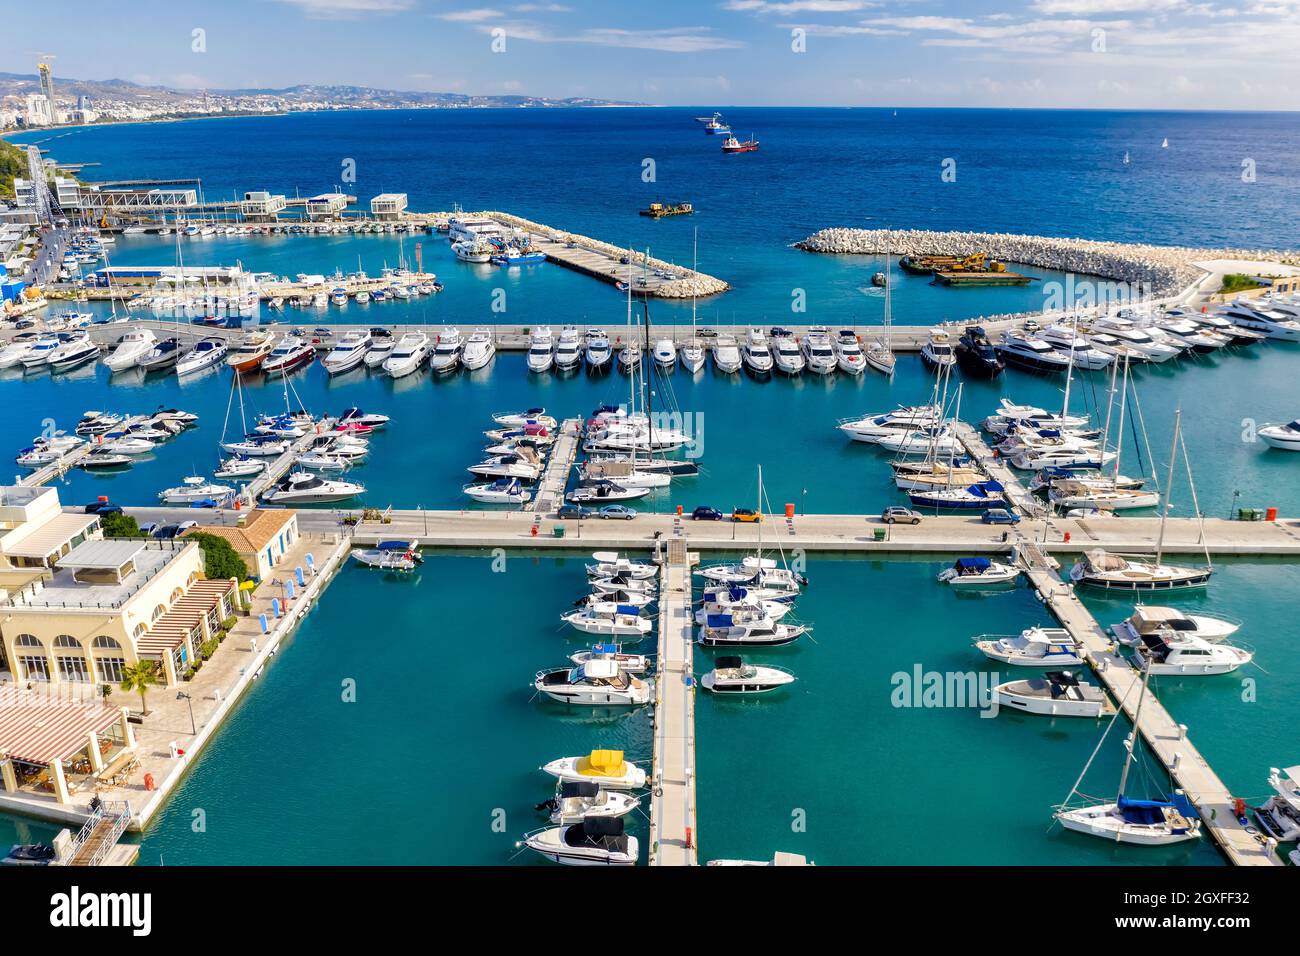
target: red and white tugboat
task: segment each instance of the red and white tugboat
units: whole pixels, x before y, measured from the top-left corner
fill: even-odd
[[[756,151],[759,145],[758,141],[752,138],[742,142],[733,134],[729,136],[724,142],[721,150],[725,153],[738,153],[743,152]]]

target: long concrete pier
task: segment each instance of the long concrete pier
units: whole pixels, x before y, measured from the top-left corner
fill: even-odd
[[[579,443],[581,419],[565,419],[559,424],[557,437],[551,448],[543,474],[536,484],[534,495],[529,510],[536,513],[552,512],[562,504],[570,470],[573,468]]]
[[[670,538],[662,555],[660,578],[656,696],[654,715],[653,764],[649,862],[651,866],[697,866],[697,825],[695,779],[695,740],[694,703],[692,566],[699,557],[688,552],[683,537]]]

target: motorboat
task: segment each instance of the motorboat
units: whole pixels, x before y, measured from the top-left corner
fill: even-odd
[[[566,326],[556,340],[553,358],[555,368],[560,371],[570,371],[580,367],[583,360],[583,340],[578,331],[572,326]]]
[[[950,336],[947,332],[935,329],[930,332],[920,352],[922,363],[933,372],[956,365],[956,357]]]
[[[96,447],[99,451],[135,456],[151,454],[158,447],[155,443],[146,439],[130,436],[121,431],[107,433],[99,438],[99,443]]]
[[[313,363],[316,354],[314,345],[303,337],[291,335],[282,339],[262,362],[261,369],[268,376],[285,375]]]
[[[216,502],[224,500],[235,493],[235,489],[225,485],[210,483],[201,476],[191,476],[182,479],[182,485],[166,489],[158,494],[159,500],[166,504],[190,504],[210,500]]]
[[[1021,427],[1068,430],[1086,427],[1089,423],[1088,417],[1053,414],[1040,407],[1027,405],[1019,405],[1006,398],[1001,398],[997,411],[983,420],[981,426],[987,431],[995,435],[1004,435]]]
[[[1290,451],[1300,451],[1300,418],[1284,424],[1270,424],[1259,427],[1256,432],[1257,436],[1267,445],[1272,448]]]
[[[0,369],[9,368],[22,363],[23,359],[30,353],[33,347],[41,338],[40,333],[30,332],[22,332],[6,343],[0,350]]]
[[[221,442],[220,446],[223,450],[232,454],[250,457],[277,457],[289,449],[291,442],[286,439],[279,439],[269,435],[252,434],[242,440],[227,442]]]
[[[179,358],[176,364],[176,372],[179,377],[206,370],[219,365],[226,357],[228,348],[224,339],[214,337],[201,339],[191,350]]]
[[[119,337],[103,360],[103,364],[111,371],[121,371],[135,367],[139,359],[153,348],[158,340],[150,329],[134,329]],[[5,367],[5,355],[0,351],[0,367]]]
[[[623,817],[639,806],[640,798],[631,794],[603,789],[596,780],[559,782],[554,798],[538,805],[535,809],[547,812],[551,823],[566,826],[580,823],[587,819]]]
[[[998,377],[1005,368],[1005,364],[999,357],[996,349],[981,326],[972,325],[967,327],[960,337],[954,351],[957,364],[964,373],[974,378],[992,379]]]
[[[539,769],[563,782],[596,781],[602,788],[616,790],[640,789],[645,786],[647,779],[646,771],[624,757],[624,752],[620,750],[597,749],[584,756],[561,757],[551,761]]]
[[[653,599],[657,591],[657,585],[653,577],[647,578],[637,578],[627,574],[613,574],[604,576],[589,576],[588,583],[595,595],[621,593],[644,595]]]
[[[1212,643],[1191,633],[1167,630],[1142,633],[1138,642],[1133,645],[1132,658],[1138,669],[1149,668],[1152,675],[1215,675],[1233,672],[1253,659],[1253,651],[1223,643]]]
[[[660,571],[654,564],[636,561],[620,556],[617,552],[601,551],[592,553],[593,559],[598,563],[586,565],[586,570],[589,578],[607,578],[623,576],[635,580],[646,580],[656,577]]]
[[[622,669],[617,661],[597,656],[577,665],[538,672],[533,683],[536,691],[560,702],[593,706],[639,706],[650,702],[654,692],[654,680],[643,680]]]
[[[526,357],[526,363],[529,371],[535,373],[543,373],[548,371],[552,368],[554,361],[554,347],[550,327],[532,329]]]
[[[560,619],[581,632],[602,637],[642,637],[651,631],[654,622],[640,614],[640,608],[632,605],[622,605],[612,602],[600,602],[563,614]]]
[[[158,341],[153,348],[140,357],[137,361],[137,366],[148,372],[158,371],[171,368],[177,364],[182,354],[179,338],[172,337]]]
[[[373,340],[370,332],[363,329],[355,329],[347,332],[340,338],[323,358],[321,364],[328,375],[340,374],[356,368],[364,363],[366,356],[372,345]]]
[[[1145,331],[1137,328],[1129,320],[1117,318],[1103,318],[1094,323],[1093,329],[1102,334],[1113,336],[1124,344],[1137,351],[1149,362],[1160,363],[1171,360],[1181,354],[1182,349],[1173,345],[1158,341]]]
[[[643,488],[647,489],[669,487],[674,476],[669,472],[654,470],[639,470],[634,459],[628,458],[606,458],[597,460],[588,460],[578,465],[579,476],[582,482],[588,485],[603,480],[612,482],[626,488]]]
[[[594,866],[634,866],[639,858],[639,844],[636,838],[625,833],[623,817],[596,817],[565,827],[554,827],[527,835],[523,842],[525,846],[558,863],[569,865]]]
[[[260,368],[265,358],[271,353],[275,346],[276,336],[273,331],[253,329],[247,332],[240,338],[234,349],[228,353],[226,361],[229,366],[239,372],[253,371]]]
[[[1089,341],[1072,326],[1053,325],[1038,332],[1038,338],[1054,347],[1070,361],[1074,368],[1082,370],[1093,371],[1107,368],[1115,359],[1115,354],[1095,348]]]
[[[355,464],[355,460],[336,454],[332,454],[327,451],[312,451],[299,455],[295,460],[297,465],[301,468],[313,471],[324,471],[343,472],[348,470]]]
[[[382,369],[386,374],[395,379],[407,376],[419,370],[428,355],[429,338],[424,332],[409,332],[403,334],[393,347],[390,353],[382,362]]]
[[[1225,308],[1220,310],[1218,314],[1235,325],[1245,329],[1262,333],[1268,338],[1274,340],[1295,342],[1300,340],[1300,322],[1287,314],[1268,308],[1255,306],[1239,298]]]
[[[957,559],[954,564],[939,573],[937,580],[955,587],[981,587],[1001,585],[1014,582],[1021,572],[1019,568],[983,557],[963,557]]]
[[[752,328],[747,332],[745,344],[742,350],[742,360],[746,368],[753,374],[757,376],[764,376],[770,374],[774,364],[772,354],[768,344],[766,336],[761,329]]]
[[[0,859],[0,866],[49,866],[58,864],[59,854],[55,847],[47,844],[33,843],[35,844],[12,844],[7,855]]]
[[[805,334],[802,345],[807,370],[819,375],[829,375],[835,372],[838,364],[829,333],[824,327],[813,327]]]
[[[1101,688],[1081,681],[1070,671],[1046,671],[1043,676],[1001,683],[993,689],[999,706],[1018,712],[1046,716],[1096,718],[1114,713],[1114,706]]]
[[[135,461],[131,456],[98,450],[94,450],[77,461],[77,467],[86,470],[109,470],[130,467]]]
[[[493,421],[500,426],[511,428],[522,428],[533,424],[541,425],[553,430],[557,423],[554,417],[546,415],[546,409],[542,407],[532,407],[523,412],[515,413],[496,413],[491,416]]]
[[[1030,332],[1007,332],[995,347],[996,352],[1006,365],[1037,374],[1054,374],[1063,372],[1070,367],[1070,360],[1051,345]]]
[[[580,651],[570,655],[570,660],[576,665],[581,665],[590,660],[599,659],[614,661],[621,670],[631,674],[638,675],[646,673],[650,668],[649,658],[643,654],[633,654],[622,651],[619,644],[593,644],[589,650]]]
[[[609,366],[612,353],[608,336],[604,330],[598,329],[587,329],[584,338],[584,354],[586,365],[589,371],[596,372],[607,370]]]
[[[25,370],[33,370],[45,367],[51,354],[61,347],[65,342],[57,335],[49,335],[37,339],[30,344],[17,361],[22,364]]]
[[[1231,343],[1231,337],[1202,327],[1189,318],[1178,316],[1167,317],[1158,323],[1158,328],[1181,339],[1193,351],[1203,354],[1211,353],[1225,347]]]
[[[365,487],[358,483],[323,478],[305,471],[294,471],[285,476],[275,487],[263,493],[262,500],[273,503],[296,504],[327,503],[347,500],[365,493]]]
[[[1002,636],[986,635],[976,640],[975,647],[989,659],[1010,665],[1039,667],[1070,666],[1079,666],[1084,663],[1074,639],[1067,630],[1059,628],[1047,628],[1034,626],[1015,636]]]
[[[380,328],[370,328],[371,343],[365,353],[363,361],[367,368],[379,368],[391,354],[396,341],[388,330]]]
[[[964,487],[932,488],[907,493],[913,507],[952,510],[981,511],[989,508],[1006,508],[1005,489],[1002,484],[993,480]]]
[[[797,376],[804,370],[806,363],[804,356],[792,333],[786,332],[779,334],[774,333],[771,337],[771,349],[774,366],[778,372],[791,376]]]
[[[909,407],[901,406],[892,412],[871,414],[855,419],[845,419],[838,423],[839,429],[855,441],[874,443],[885,437],[934,427],[940,424],[940,413],[935,405]]]
[[[235,455],[223,462],[218,470],[214,472],[214,477],[218,479],[231,479],[252,478],[265,470],[267,462],[242,455]]]
[[[424,560],[419,549],[419,542],[414,540],[391,540],[378,542],[374,548],[354,548],[350,553],[352,558],[362,565],[382,570],[407,571],[415,570]]]
[[[199,416],[193,413],[174,408],[164,408],[160,407],[151,416],[150,420],[154,422],[160,422],[178,425],[182,429],[193,427],[197,424]]]
[[[1235,622],[1201,615],[1190,615],[1171,607],[1138,604],[1129,618],[1110,627],[1111,632],[1120,643],[1129,646],[1135,646],[1145,635],[1191,635],[1210,643],[1222,641],[1236,632],[1241,626]]]
[[[883,436],[877,439],[876,444],[885,449],[901,456],[934,458],[943,457],[956,457],[964,454],[965,449],[960,440],[945,427],[931,427],[899,432]]]
[[[50,353],[48,357],[48,364],[52,371],[57,372],[70,371],[98,358],[100,354],[100,349],[98,345],[87,337],[66,342]]]
[[[741,352],[733,335],[723,333],[716,336],[713,343],[712,353],[715,367],[717,371],[727,374],[735,373],[739,370],[743,362]]]
[[[673,339],[664,337],[656,340],[653,345],[651,352],[651,356],[656,366],[666,371],[672,369],[676,364],[678,357],[678,351],[677,346]]]
[[[466,339],[461,355],[461,361],[466,369],[471,370],[481,369],[490,363],[495,355],[495,347],[492,336],[489,330],[480,327]]]
[[[566,500],[576,504],[601,504],[640,499],[648,495],[652,489],[645,486],[626,486],[607,479],[596,479],[578,487],[567,493]]]
[[[91,410],[85,412],[75,427],[75,433],[79,436],[92,436],[105,434],[118,428],[124,420],[124,415]]]
[[[734,646],[775,647],[792,643],[809,630],[805,625],[784,624],[767,619],[738,622],[730,613],[708,614],[705,623],[698,628],[697,641],[701,646]]]
[[[429,355],[429,367],[436,374],[449,373],[455,371],[461,360],[464,344],[459,329],[447,327],[438,334],[433,348]]]
[[[525,454],[529,450],[521,448],[517,454],[511,454],[491,456],[479,463],[468,468],[470,473],[484,477],[495,478],[511,478],[526,481],[536,480],[542,472],[542,464]]]
[[[1270,768],[1268,783],[1277,792],[1260,807],[1255,808],[1256,820],[1267,834],[1279,842],[1288,842],[1300,839],[1300,765],[1287,768]]]
[[[717,694],[746,694],[767,693],[789,685],[795,681],[794,675],[777,667],[748,664],[740,656],[718,656],[713,669],[702,676],[700,683],[704,690]]]
[[[1188,313],[1185,317],[1201,328],[1213,334],[1228,338],[1231,345],[1249,345],[1267,340],[1268,335],[1264,332],[1242,327],[1217,314],[1209,313]]]
[[[749,555],[738,564],[715,565],[703,568],[699,573],[708,580],[724,584],[745,584],[752,583],[762,586],[786,588],[797,588],[807,584],[807,578],[787,568],[779,567],[776,560]]]
[[[1085,552],[1068,573],[1071,582],[1079,586],[1087,586],[1109,590],[1165,590],[1205,586],[1213,572],[1212,568],[1182,567],[1141,561],[1098,549]]]
[[[478,502],[489,504],[523,505],[531,499],[531,494],[523,488],[518,478],[500,478],[490,483],[468,484],[463,487],[464,494]]]
[[[337,427],[359,425],[372,430],[380,430],[386,427],[391,420],[390,416],[377,413],[368,413],[357,407],[349,407],[344,410],[337,419]]]
[[[1116,456],[1115,452],[1103,451],[1095,447],[1071,445],[1066,446],[1032,449],[1017,453],[1009,459],[1016,469],[1037,471],[1051,468],[1096,470],[1113,461]]]
[[[834,344],[837,366],[839,370],[851,375],[862,374],[865,369],[865,361],[857,335],[851,330],[841,330],[835,339]]]

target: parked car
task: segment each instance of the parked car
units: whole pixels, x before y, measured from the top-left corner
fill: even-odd
[[[596,513],[593,509],[587,508],[574,503],[564,503],[558,509],[556,515],[558,519],[580,519],[589,517]]]
[[[629,520],[635,518],[637,514],[636,510],[620,504],[611,504],[601,508],[598,513],[600,518],[605,519],[622,519]]]
[[[168,540],[180,537],[183,533],[191,528],[198,527],[198,522],[193,520],[187,520],[175,524],[157,525],[146,526],[150,535],[155,538]],[[142,527],[142,531],[147,529]]]
[[[709,506],[701,505],[694,509],[691,516],[693,520],[710,520],[712,521],[721,520],[723,516],[720,511]]]
[[[981,521],[986,524],[1000,524],[1013,525],[1018,523],[1021,519],[1018,514],[1006,508],[998,507],[986,509],[981,516]]]
[[[735,508],[732,514],[732,520],[737,522],[752,523],[756,523],[761,521],[761,514],[753,509],[743,508]]]
[[[902,523],[914,525],[919,524],[922,518],[920,513],[911,509],[900,506],[892,506],[885,509],[881,516],[881,520],[887,524]]]
[[[124,512],[121,506],[105,501],[97,501],[86,505],[84,509],[84,514],[93,514],[102,516],[108,514],[118,514]]]

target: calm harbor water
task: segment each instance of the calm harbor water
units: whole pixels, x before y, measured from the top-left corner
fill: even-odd
[[[201,176],[209,198],[257,188],[313,193],[332,188],[343,158],[357,158],[359,195],[406,189],[414,208],[499,208],[689,264],[693,224],[700,227],[700,267],[734,283],[734,291],[701,305],[702,323],[877,322],[882,302],[868,287],[873,262],[801,254],[787,245],[826,225],[971,228],[1177,243],[1288,245],[1300,192],[1300,123],[1292,116],[945,111],[736,111],[728,118],[765,142],[748,167],[724,163],[681,110],[575,112],[326,114],[80,130],[46,144],[61,161],[100,161],[95,178]],[[557,620],[583,589],[582,557],[512,555],[499,575],[484,556],[436,554],[409,580],[346,568],[229,721],[143,841],[142,863],[535,862],[513,849],[550,790],[539,764],[607,744],[649,757],[649,713],[585,714],[531,700],[531,675],[583,646]],[[793,648],[753,657],[793,669],[795,686],[761,701],[698,699],[701,857],[765,857],[783,848],[825,863],[1218,863],[1206,841],[1152,854],[1048,830],[1051,807],[1065,796],[1102,732],[1095,722],[980,716],[973,709],[895,709],[890,676],[922,670],[992,672],[969,643],[979,632],[1012,633],[1048,618],[1029,590],[964,596],[933,583],[942,561],[870,561],[814,557],[797,614],[816,630]],[[689,413],[703,449],[702,473],[646,507],[751,505],[758,463],[772,507],[791,502],[810,512],[868,513],[901,501],[880,452],[841,438],[835,420],[927,400],[933,380],[910,355],[893,378],[770,380],[677,373],[657,384],[655,404]],[[503,354],[483,373],[393,381],[361,371],[330,381],[318,366],[293,376],[291,404],[334,414],[352,404],[394,416],[356,476],[371,506],[457,508],[491,413],[544,403],[557,418],[587,414],[597,403],[627,401],[627,379],[528,375],[521,356]],[[1173,603],[1245,620],[1240,639],[1258,650],[1258,663],[1230,677],[1156,681],[1159,695],[1231,788],[1250,799],[1265,796],[1267,767],[1292,760],[1300,663],[1289,648],[1287,602],[1300,585],[1300,567],[1280,562],[1225,562],[1206,593]],[[1300,512],[1298,462],[1243,439],[1246,423],[1294,418],[1298,348],[1274,344],[1134,372],[1155,465],[1165,463],[1174,409],[1180,405],[1202,511],[1225,517],[1236,504]],[[69,473],[59,491],[68,504],[103,496],[141,506],[188,473],[211,473],[228,408],[232,435],[241,417],[225,371],[191,382],[116,376],[96,367],[57,377],[0,372],[0,449],[19,449],[50,420],[69,430],[86,408],[139,412],[173,404],[201,414],[201,424],[124,474]],[[505,282],[510,305],[501,322],[621,326],[625,304],[613,289],[552,266],[502,273],[451,262],[444,241],[427,236],[424,255],[448,291],[408,306],[286,313],[287,322],[489,324],[489,291]],[[184,259],[286,273],[378,268],[414,251],[391,236],[187,240]],[[897,285],[895,320],[914,324],[1038,306],[1041,289],[952,291],[907,279]],[[966,384],[961,416],[981,419],[1003,397],[1059,408],[1061,383],[1010,372],[997,382]],[[1118,727],[1095,762],[1083,791],[1112,795],[1122,759]],[[113,264],[171,264],[172,244],[123,238],[113,247]],[[248,414],[284,409],[284,385],[252,378],[242,392]],[[648,222],[634,210],[655,198],[693,200],[701,211],[692,219]],[[53,827],[0,816],[0,841],[49,839]],[[1152,469],[1139,428],[1126,428],[1125,473]],[[1105,401],[1102,379],[1076,378],[1072,408],[1092,410]],[[1272,155],[1253,187],[1240,183],[1235,155]],[[1104,625],[1128,614],[1126,603],[1088,599]],[[653,304],[655,321],[689,320],[689,306]],[[483,620],[504,594],[516,595],[510,620]],[[939,162],[958,156],[959,183],[939,183]],[[1179,477],[1173,514],[1191,514],[1190,493]],[[657,159],[658,184],[640,182],[643,157]],[[807,290],[808,314],[791,314],[792,289]],[[191,832],[193,808],[207,810],[207,833]],[[357,703],[341,702],[343,679],[357,680]],[[382,606],[385,640],[358,640],[372,631]],[[572,172],[576,155],[595,157],[579,179]]]

